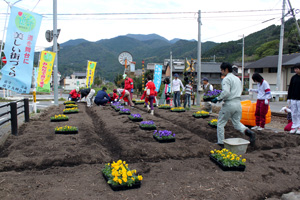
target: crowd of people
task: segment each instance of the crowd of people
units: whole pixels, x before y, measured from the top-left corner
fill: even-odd
[[[203,109],[211,113],[212,111],[212,107],[211,103],[223,102],[218,118],[217,129],[217,144],[223,146],[223,141],[225,137],[225,130],[224,128],[228,121],[231,120],[235,129],[249,137],[251,146],[255,144],[256,135],[252,130],[262,131],[265,127],[266,119],[266,115],[268,112],[270,99],[272,98],[270,86],[268,82],[258,73],[253,74],[252,79],[257,85],[257,89],[249,89],[249,92],[257,93],[256,109],[255,114],[255,121],[256,125],[250,129],[248,128],[240,122],[242,114],[241,97],[243,88],[242,87],[241,81],[237,76],[233,74],[233,69],[231,64],[225,62],[220,65],[222,83],[221,83],[222,91],[220,95],[209,102],[205,102]],[[288,105],[280,110],[287,113],[288,113],[288,125],[283,129],[292,133],[300,134],[300,63],[297,63],[294,67],[295,74],[291,79],[288,91],[287,102]],[[178,74],[174,74],[174,78],[171,83],[170,79],[167,77],[163,80],[164,86],[163,91],[166,105],[171,103],[171,94],[173,94],[173,107],[180,107],[181,105],[180,98],[184,91],[184,108],[191,107],[191,97],[193,93],[193,88],[192,81],[190,81],[184,86]],[[108,103],[123,100],[125,104],[134,107],[133,98],[134,84],[132,79],[125,74],[124,75],[124,88],[115,89],[109,94],[107,94],[107,88],[103,87],[95,96],[94,103],[99,106],[104,106]],[[147,75],[147,83],[142,95],[141,100],[145,99],[147,111],[154,115],[154,102],[158,106],[157,95],[157,90],[151,75]],[[78,101],[85,97],[87,102],[87,107],[91,107],[93,102],[92,100],[96,90],[88,88],[80,90],[77,88],[70,92],[69,100]],[[215,89],[209,82],[208,78],[204,77],[202,80],[203,85],[202,86],[204,94]]]

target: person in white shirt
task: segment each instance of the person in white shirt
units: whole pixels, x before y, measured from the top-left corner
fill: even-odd
[[[174,96],[173,97],[174,105],[175,107],[179,106],[179,107],[181,106],[180,101],[180,94],[181,96],[180,86],[182,89],[182,91],[184,91],[184,87],[180,79],[178,79],[179,75],[177,73],[175,74],[174,75],[175,79],[172,82],[172,91]]]
[[[205,77],[202,79],[203,83],[203,90],[204,94],[208,92],[209,91],[213,91],[213,87],[209,82],[208,78]],[[204,110],[210,113],[212,113],[212,107],[211,102],[205,102],[204,105]]]
[[[269,101],[271,98],[271,92],[270,87],[267,81],[263,79],[263,78],[260,74],[256,73],[254,73],[252,77],[252,80],[258,85],[258,89],[249,89],[249,92],[254,92],[258,93],[257,98],[256,109],[255,113],[256,121],[256,126],[252,127],[251,129],[260,131],[264,129],[265,125],[266,115],[268,112],[269,105]]]

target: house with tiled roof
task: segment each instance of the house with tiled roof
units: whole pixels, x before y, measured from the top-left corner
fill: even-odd
[[[278,55],[273,55],[275,56],[268,56],[261,59],[246,66],[245,68],[250,69],[249,82],[249,88],[256,88],[256,84],[252,81],[251,76],[252,78],[253,73],[259,73],[270,85],[271,91],[276,91],[277,75]],[[282,63],[281,84],[281,88],[279,88],[279,91],[287,91],[288,89],[291,78],[295,73],[293,67],[296,63],[300,63],[300,53],[296,53],[292,54],[284,54],[282,57]]]

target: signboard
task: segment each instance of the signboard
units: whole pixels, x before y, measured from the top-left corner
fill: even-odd
[[[4,52],[7,57],[7,64],[1,69],[2,77],[0,81],[0,86],[9,90],[19,93],[29,93],[30,91],[32,79],[33,62],[35,46],[39,31],[42,18],[42,16],[38,14],[25,10],[12,6],[11,12],[7,29],[5,46],[4,48]]]

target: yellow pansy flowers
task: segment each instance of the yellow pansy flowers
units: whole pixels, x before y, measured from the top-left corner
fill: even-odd
[[[241,159],[242,157],[242,155],[238,155],[231,152],[228,149],[224,148],[221,150],[211,150],[210,152],[212,157],[216,158],[219,162],[221,162],[224,166],[231,167],[242,165],[245,165],[246,159]]]
[[[135,183],[142,180],[144,178],[140,175],[136,175],[136,170],[131,170],[128,168],[128,164],[125,163],[127,162],[120,160],[116,161],[118,162],[113,161],[112,163],[107,163],[102,171],[104,175],[108,178],[108,183],[114,185],[122,185],[131,186]]]

